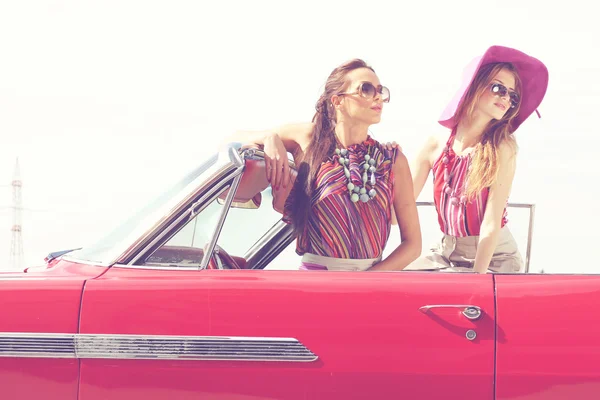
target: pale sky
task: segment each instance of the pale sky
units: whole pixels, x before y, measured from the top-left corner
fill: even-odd
[[[520,150],[517,172],[510,201],[536,203],[531,271],[598,273],[600,266],[593,261],[599,217],[594,205],[600,174],[597,118],[600,101],[600,29],[589,2],[578,0],[549,5],[544,1],[333,1],[313,2],[257,1],[40,1],[1,2],[0,19],[0,269],[7,269],[12,219],[10,210],[1,208],[11,204],[10,184],[17,155],[21,162],[24,206],[32,210],[23,214],[23,239],[26,265],[40,264],[47,252],[81,246],[114,226],[215,149],[222,138],[237,129],[264,129],[284,123],[309,120],[328,73],[341,62],[357,57],[367,60],[390,91],[392,102],[384,107],[382,122],[370,130],[378,141],[397,140],[411,160],[426,137],[441,130],[436,121],[458,86],[464,65],[491,45],[513,46],[544,61],[550,72],[550,86],[540,109],[542,119],[532,117],[516,132]],[[517,210],[509,210],[510,226],[524,252],[527,216]],[[425,242],[439,238],[434,219],[423,219]],[[420,200],[432,200],[431,191],[427,185]]]

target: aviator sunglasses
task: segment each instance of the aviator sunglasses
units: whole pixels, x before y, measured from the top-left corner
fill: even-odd
[[[362,82],[359,86],[356,92],[348,93],[349,92],[341,93],[337,95],[352,95],[357,94],[366,99],[374,99],[377,93],[381,94],[382,101],[385,103],[389,103],[390,99],[390,92],[388,88],[384,86],[380,85],[376,87],[370,82]]]
[[[493,83],[490,85],[490,89],[493,94],[503,98],[508,92],[511,105],[511,108],[515,108],[519,104],[520,100],[519,95],[514,91],[509,90],[507,87],[499,83]]]

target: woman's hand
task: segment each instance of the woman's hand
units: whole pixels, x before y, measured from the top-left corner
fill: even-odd
[[[394,141],[392,142],[388,142],[383,145],[386,149],[391,151],[397,148],[399,152],[402,152],[402,147]]]
[[[290,179],[290,172],[287,151],[283,142],[277,133],[273,133],[265,137],[263,148],[265,156],[266,176],[271,185],[275,190],[279,190],[280,186],[286,187]]]

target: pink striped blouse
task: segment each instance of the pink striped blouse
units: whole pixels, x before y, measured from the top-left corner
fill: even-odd
[[[297,238],[297,253],[301,255],[307,253],[336,258],[369,259],[381,256],[391,230],[391,213],[393,204],[394,182],[393,166],[397,153],[396,149],[390,151],[370,137],[364,142],[348,147],[349,169],[352,183],[361,186],[365,153],[376,161],[376,183],[373,188],[368,182],[367,189],[375,188],[377,195],[365,203],[360,201],[353,203],[350,198],[347,179],[344,174],[344,167],[338,162],[339,156],[333,155],[322,164],[317,175],[312,200],[312,212],[303,235]],[[292,189],[285,205],[283,221],[291,224],[290,211],[293,206],[294,190]]]
[[[448,149],[447,158],[447,163],[442,162],[446,156],[443,151],[434,164],[433,169],[434,202],[438,215],[438,220],[441,230],[444,234],[457,237],[476,236],[480,234],[480,229],[486,208],[489,192],[489,187],[483,190],[470,201],[465,201],[463,194],[467,184],[466,180],[468,171],[471,164],[471,154],[457,156],[452,148],[455,136],[454,130],[446,144]],[[501,223],[503,227],[507,222],[507,213],[505,208]],[[446,166],[450,177],[449,185],[446,184]]]

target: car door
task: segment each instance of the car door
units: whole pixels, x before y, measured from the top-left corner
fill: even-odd
[[[325,272],[244,270],[209,270],[195,271],[112,268],[109,272],[87,284],[82,311],[80,356],[81,360],[80,400],[145,398],[150,399],[259,399],[433,398],[492,399],[494,362],[494,311],[491,276],[483,275],[415,272],[393,273]],[[461,313],[467,304],[480,307],[483,315],[477,320],[471,320]]]
[[[500,400],[517,399],[521,400],[600,399],[600,325],[595,308],[600,301],[600,275],[551,275],[547,274],[507,275],[496,275],[498,336],[497,351],[497,381],[496,398]]]
[[[239,250],[250,246],[280,215],[254,209],[230,210],[223,228],[223,212],[228,205],[218,200],[216,191],[210,203],[140,265],[116,265],[102,276],[87,283],[83,297],[80,328],[81,344],[79,349],[81,360],[80,400],[145,398],[150,399],[295,399],[436,398],[450,395],[463,399],[492,399],[494,362],[494,308],[492,275],[484,275],[418,272],[376,273],[300,271],[292,265],[286,270],[238,269],[198,269],[214,232],[220,233],[218,244],[242,264],[247,260]]]

